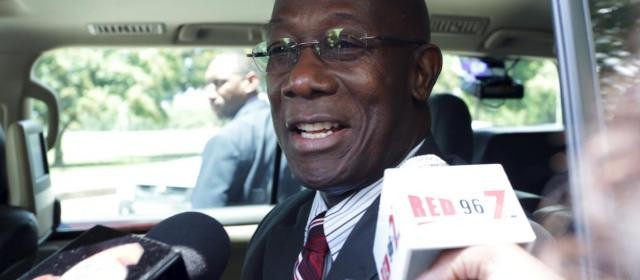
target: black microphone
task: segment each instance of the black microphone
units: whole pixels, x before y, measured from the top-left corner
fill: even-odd
[[[147,233],[145,237],[165,243],[180,252],[184,261],[189,279],[194,280],[219,279],[223,272],[228,262],[230,251],[230,241],[228,236],[222,225],[215,219],[207,215],[197,212],[187,212],[178,214],[164,220],[155,226]]]
[[[128,234],[103,226],[96,226],[88,231],[20,277],[19,279],[46,279],[50,276],[60,276],[64,279],[88,279],[167,280],[186,280],[219,279],[227,264],[230,251],[229,238],[222,225],[214,219],[202,213],[186,212],[167,218],[156,225],[144,236]]]

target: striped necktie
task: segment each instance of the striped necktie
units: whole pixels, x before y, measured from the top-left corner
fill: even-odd
[[[325,258],[329,250],[323,227],[326,211],[321,213],[313,219],[309,226],[307,240],[302,250],[299,255],[294,268],[294,279],[299,280],[321,280],[323,275]]]

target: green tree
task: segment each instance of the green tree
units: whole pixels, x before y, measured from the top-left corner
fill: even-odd
[[[162,104],[171,101],[174,95],[192,87],[198,87],[204,84],[203,74],[209,61],[215,56],[215,51],[192,48],[177,48],[169,49],[147,48],[130,49],[102,48],[66,48],[45,53],[37,62],[33,71],[33,78],[53,90],[58,96],[61,109],[59,139],[55,147],[54,165],[64,165],[64,159],[61,147],[65,132],[71,129],[86,129],[101,130],[114,129],[124,115],[127,129],[162,129],[167,123],[167,113]],[[35,110],[42,110],[42,106],[38,106]]]
[[[608,119],[612,118],[616,109],[610,99],[623,97],[634,86],[640,84],[640,19],[640,2],[633,0],[591,0],[590,5],[590,10],[593,28],[596,56],[602,96],[605,103],[609,103],[604,106]]]

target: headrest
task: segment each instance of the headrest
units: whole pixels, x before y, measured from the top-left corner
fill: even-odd
[[[444,154],[448,154],[455,155],[463,159],[467,162],[471,162],[473,147],[473,133],[471,125],[471,117],[467,106],[462,99],[450,94],[434,94],[429,98],[429,102],[431,113],[431,129],[434,139],[438,146]]]
[[[51,187],[49,167],[46,155],[46,146],[41,125],[31,120],[23,120],[11,124],[7,132],[7,162],[16,163],[7,166],[9,183],[8,194],[8,204],[22,208],[35,214],[38,222],[39,232],[42,242],[53,231],[55,218],[55,195]]]

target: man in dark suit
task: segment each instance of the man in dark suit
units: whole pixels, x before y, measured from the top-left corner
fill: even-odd
[[[202,154],[202,164],[191,198],[193,208],[204,208],[237,205],[266,204],[270,202],[271,187],[274,173],[277,140],[274,132],[268,102],[259,96],[259,78],[250,62],[242,52],[226,52],[216,56],[209,65],[204,77],[208,83],[206,89],[212,110],[220,119],[231,119],[217,134],[208,141]],[[279,179],[280,191],[277,198],[283,198],[301,189],[291,176],[285,160],[281,164]]]
[[[261,223],[251,242],[244,265],[243,279],[367,279],[378,278],[372,250],[383,172],[416,155],[432,155],[440,157],[450,164],[455,163],[441,155],[429,132],[430,115],[427,100],[441,70],[442,56],[438,47],[430,43],[429,17],[424,0],[379,0],[361,1],[339,0],[276,0],[268,29],[268,40],[254,48],[251,55],[259,67],[267,73],[268,94],[276,133],[294,174],[308,189],[278,205]]]

